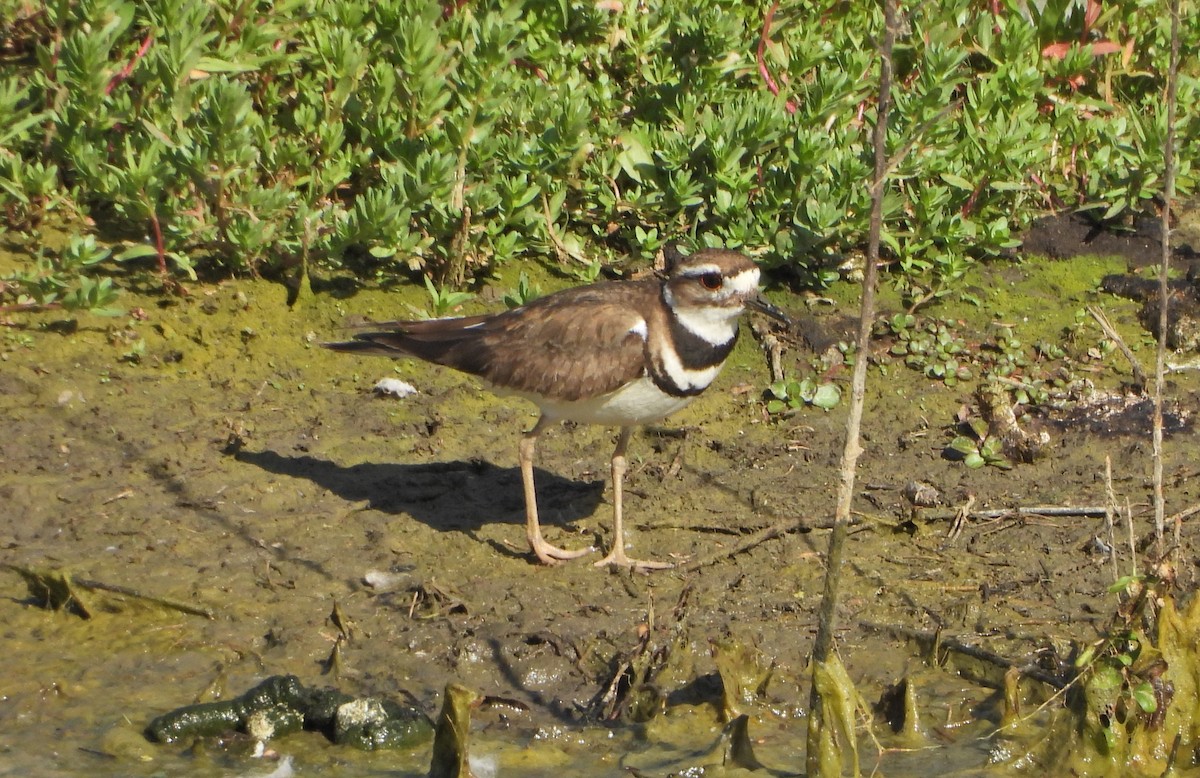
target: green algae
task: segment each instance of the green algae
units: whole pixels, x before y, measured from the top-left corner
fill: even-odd
[[[470,778],[470,731],[471,709],[483,699],[475,692],[460,684],[450,683],[444,689],[442,707],[437,720],[429,778]]]
[[[745,707],[756,700],[765,697],[774,668],[774,664],[766,661],[756,647],[729,635],[712,642],[713,659],[722,683],[721,714],[724,721],[732,721],[742,715]]]
[[[814,668],[814,684],[823,701],[821,717],[810,716],[808,722],[809,742],[819,744],[819,754],[807,754],[808,773],[822,776],[841,776],[848,767],[851,775],[860,776],[860,770],[857,721],[860,713],[867,711],[867,706],[837,655],[833,654],[825,661]]]

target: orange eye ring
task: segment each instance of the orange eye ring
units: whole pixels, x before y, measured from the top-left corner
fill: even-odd
[[[714,272],[710,272],[699,275],[699,281],[704,288],[710,291],[715,291],[720,289],[723,284],[723,279],[720,273]]]

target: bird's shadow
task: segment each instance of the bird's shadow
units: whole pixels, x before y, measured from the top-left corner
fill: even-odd
[[[345,466],[310,455],[288,456],[272,451],[235,450],[230,452],[236,460],[275,474],[307,480],[349,502],[366,503],[368,508],[390,514],[406,514],[438,530],[463,532],[473,536],[480,527],[497,522],[524,523],[524,505],[520,471],[515,467],[499,467],[483,460],[437,462],[417,464],[365,463]],[[542,470],[535,470],[540,519],[543,525],[567,524],[592,515],[602,499],[605,482],[577,482]]]

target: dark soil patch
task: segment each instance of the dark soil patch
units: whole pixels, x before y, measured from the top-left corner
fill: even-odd
[[[1161,219],[1156,215],[1140,215],[1131,219],[1128,225],[1100,222],[1089,213],[1068,212],[1045,217],[1034,223],[1022,238],[1022,253],[1056,259],[1068,259],[1079,256],[1112,256],[1124,258],[1130,268],[1141,268],[1158,264],[1161,259]],[[1190,266],[1200,258],[1197,248],[1191,243],[1192,231],[1186,230],[1175,237],[1172,259]]]

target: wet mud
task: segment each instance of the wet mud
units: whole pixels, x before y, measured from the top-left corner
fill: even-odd
[[[182,705],[235,698],[271,675],[295,675],[304,685],[397,699],[434,716],[448,682],[485,696],[473,715],[472,747],[498,775],[668,775],[710,764],[727,719],[713,646],[732,638],[774,667],[746,709],[758,760],[782,774],[802,771],[810,650],[823,581],[824,524],[833,512],[846,406],[769,418],[761,392],[770,379],[759,346],[747,332],[717,383],[684,412],[634,437],[624,500],[632,553],[681,563],[681,569],[640,576],[596,570],[585,560],[550,568],[536,564],[526,549],[516,442],[536,418],[528,403],[493,396],[472,379],[418,363],[352,358],[321,349],[350,314],[392,319],[423,303],[417,290],[323,294],[289,311],[282,286],[240,280],[194,288],[185,300],[126,294],[122,304],[141,313],[112,320],[82,316],[69,327],[54,312],[25,316],[0,331],[0,560],[112,585],[91,602],[91,618],[45,608],[18,573],[1,570],[0,620],[5,650],[0,712],[0,775],[266,775],[284,754],[301,770],[343,775],[426,774],[431,751],[359,752],[302,732],[270,743],[266,763],[254,759],[252,744],[160,745],[144,738],[147,722]],[[865,738],[862,766],[895,775],[1010,773],[997,730],[1005,667],[979,658],[931,656],[926,638],[960,641],[1022,666],[1053,668],[1103,633],[1116,603],[1108,587],[1134,563],[1128,539],[1095,515],[1004,514],[1002,508],[1105,506],[1106,457],[1119,504],[1132,506],[1139,563],[1150,531],[1150,430],[1137,424],[1047,423],[1046,453],[1031,464],[971,469],[943,455],[974,389],[970,380],[951,387],[895,362],[871,371],[838,640],[841,659],[867,702],[886,701],[903,678],[919,691],[921,724],[894,732],[881,714],[872,725],[885,753]],[[992,264],[971,280],[977,302],[930,311],[957,319],[975,343],[1000,321],[1025,341],[1054,340],[1083,355],[1104,337],[1076,312],[1099,305],[1147,368],[1154,356],[1135,302],[1102,292],[1101,278],[1127,268],[1122,257]],[[612,543],[608,462],[614,432],[582,425],[543,434],[535,472],[548,540],[569,548]],[[1196,504],[1200,456],[1186,419],[1167,436],[1165,466],[1168,516]],[[1129,364],[1114,350],[1080,370],[1107,397],[1121,397],[1130,378]],[[1182,415],[1197,405],[1195,372],[1172,372],[1168,393]],[[1195,531],[1184,521],[1179,587],[1195,587]],[[371,387],[382,377],[400,377],[420,390],[404,400],[375,396]],[[845,284],[814,317],[854,314],[856,288]],[[798,344],[784,352],[788,373],[812,374],[813,352]],[[930,485],[940,499],[916,513],[905,489],[915,481]],[[112,586],[198,607],[213,618],[110,591]],[[793,518],[810,527],[751,544],[756,532]],[[952,511],[966,503],[995,517],[968,520],[952,534]],[[1030,711],[1054,691],[1027,679],[1020,688]],[[772,300],[797,314],[806,303],[780,292]],[[470,310],[501,307],[485,294]],[[845,383],[849,370],[834,368],[827,377]]]

